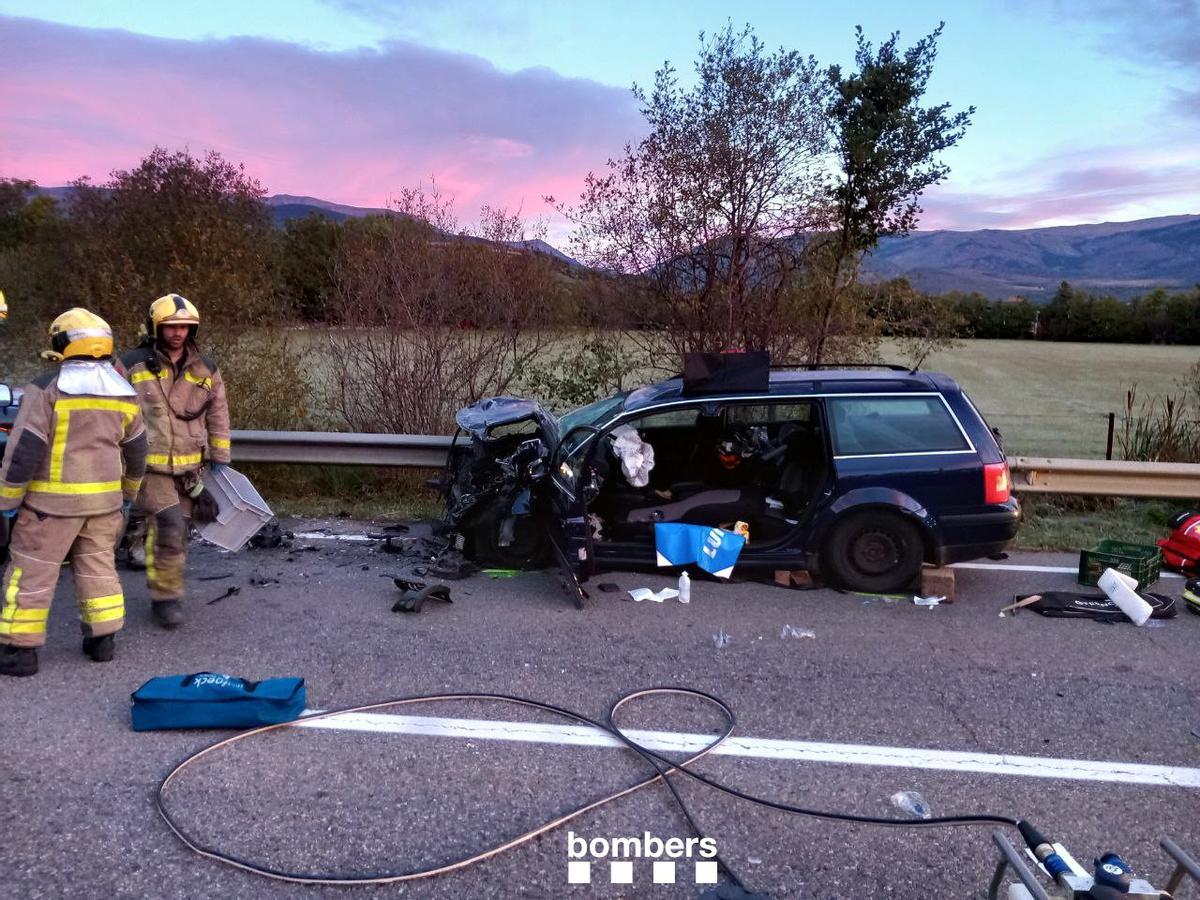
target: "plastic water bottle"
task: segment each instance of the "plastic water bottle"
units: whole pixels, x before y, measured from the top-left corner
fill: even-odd
[[[1130,587],[1130,583],[1136,586],[1137,582],[1111,568],[1107,568],[1098,581],[1098,585],[1105,593],[1125,614],[1137,626],[1143,626],[1152,614],[1152,606],[1144,600]]]
[[[685,570],[680,576],[678,584],[679,601],[684,604],[690,603],[690,578]]]

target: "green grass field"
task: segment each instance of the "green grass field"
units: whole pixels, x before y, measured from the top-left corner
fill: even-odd
[[[1116,412],[1119,426],[1128,387],[1136,385],[1138,398],[1172,391],[1191,365],[1200,360],[1200,347],[981,340],[969,340],[950,350],[934,354],[921,368],[948,373],[961,384],[991,425],[1001,430],[1008,454],[1061,457],[1103,458],[1109,412]]]

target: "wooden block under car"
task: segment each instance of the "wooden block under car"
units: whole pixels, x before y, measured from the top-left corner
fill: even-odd
[[[924,597],[935,596],[945,596],[947,604],[955,601],[955,571],[948,567],[924,567],[921,572],[919,594]]]
[[[810,573],[805,570],[775,570],[775,583],[784,587],[791,587],[806,588],[812,586],[812,578]]]

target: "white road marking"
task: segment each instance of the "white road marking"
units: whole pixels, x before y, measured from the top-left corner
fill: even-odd
[[[1068,567],[1062,566],[1045,566],[1017,564],[984,563],[972,562],[951,563],[951,568],[1025,572],[1056,573],[1076,575],[1079,567],[1072,566]],[[1184,576],[1171,572],[1162,572],[1160,578],[1181,578]]]
[[[984,753],[744,737],[735,735],[715,750],[714,754],[768,759],[935,770],[1191,788],[1200,788],[1200,768]],[[494,740],[563,745],[618,748],[625,746],[613,735],[587,726],[367,713],[346,713],[311,722],[299,722],[298,727],[481,740]],[[710,735],[629,729],[626,734],[637,743],[660,752],[696,753],[713,740]]]
[[[380,541],[385,538],[364,534],[331,534],[319,532],[298,532],[294,534],[295,539],[312,540],[336,540],[356,542]]]

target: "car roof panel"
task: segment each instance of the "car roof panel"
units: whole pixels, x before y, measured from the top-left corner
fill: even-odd
[[[773,369],[770,374],[768,390],[763,392],[711,393],[684,394],[682,377],[674,377],[633,391],[624,404],[624,411],[634,411],[678,400],[688,400],[698,402],[753,398],[769,399],[774,396],[791,396],[809,394],[916,392],[922,391],[957,392],[960,388],[955,381],[944,373],[896,371],[872,369]]]

